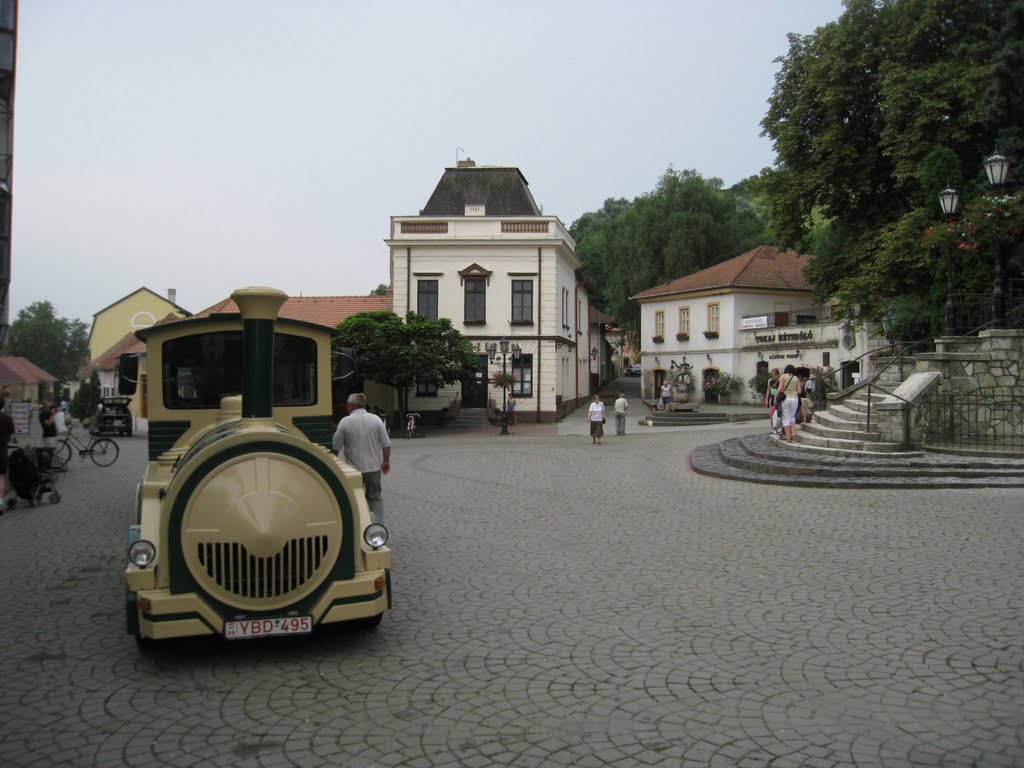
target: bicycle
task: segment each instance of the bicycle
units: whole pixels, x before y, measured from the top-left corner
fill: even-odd
[[[70,460],[73,452],[72,445],[78,452],[79,456],[83,459],[88,455],[97,466],[109,466],[119,457],[119,445],[113,440],[106,437],[101,437],[91,434],[88,444],[84,443],[75,436],[72,431],[68,430],[64,438],[60,440],[58,445],[53,454],[53,466],[58,469],[64,469]]]
[[[411,439],[415,436],[417,425],[417,420],[421,418],[421,414],[411,412],[407,414],[406,437]]]

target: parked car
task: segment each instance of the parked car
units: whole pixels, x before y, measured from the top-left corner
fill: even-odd
[[[123,396],[104,397],[97,406],[90,427],[90,432],[97,434],[119,434],[131,437],[133,429],[133,417],[128,408],[131,398]]]
[[[630,377],[640,377],[642,374],[642,367],[638,364],[632,364],[626,367],[626,375]]]

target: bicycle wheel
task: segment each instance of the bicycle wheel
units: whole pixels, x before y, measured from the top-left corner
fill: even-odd
[[[51,461],[54,469],[64,469],[70,460],[72,453],[71,446],[67,441],[63,441],[59,445],[53,452]]]
[[[119,445],[114,441],[107,438],[101,438],[92,443],[89,450],[90,457],[94,463],[100,466],[108,466],[116,460],[119,454]]]

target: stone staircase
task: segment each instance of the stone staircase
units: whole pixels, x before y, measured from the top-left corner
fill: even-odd
[[[827,410],[815,412],[811,421],[797,430],[796,439],[798,444],[810,447],[879,454],[906,453],[900,443],[883,441],[880,431],[868,431],[868,394],[863,390],[839,404],[831,404]],[[872,408],[892,400],[888,395],[871,393]]]
[[[709,425],[727,423],[731,420],[728,415],[720,413],[715,414],[709,413],[702,413],[696,410],[679,410],[670,412],[655,411],[644,418],[651,420],[653,426],[686,426]]]
[[[763,433],[735,438],[695,449],[689,456],[690,468],[703,475],[757,483],[803,487],[862,488],[1024,488],[1024,458],[957,456],[911,451],[892,452],[868,451],[852,447],[822,447],[810,450]]]
[[[446,429],[480,429],[493,426],[488,418],[488,412],[486,408],[461,408],[457,417],[446,425]]]

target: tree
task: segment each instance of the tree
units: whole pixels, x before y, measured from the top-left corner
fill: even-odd
[[[922,230],[939,218],[936,196],[947,183],[956,186],[965,200],[976,195],[982,182],[981,160],[997,145],[1006,156],[1019,157],[1024,146],[1024,92],[1019,73],[1024,57],[1024,0],[848,0],[842,17],[807,36],[791,35],[762,126],[778,152],[775,167],[762,175],[763,188],[770,202],[771,225],[782,244],[816,254],[807,274],[819,300],[835,298],[844,317],[878,319],[896,296],[938,297],[934,283],[945,278],[941,255],[921,245]]]
[[[616,319],[626,336],[636,344],[639,324],[639,307],[630,297],[643,290],[695,272],[735,256],[764,241],[765,232],[753,201],[759,195],[753,182],[734,192],[723,190],[721,179],[704,177],[692,170],[678,171],[669,168],[660,179],[655,190],[628,203],[622,199],[608,199],[601,211],[584,214],[570,227],[594,301]]]
[[[369,295],[374,296],[383,296],[387,295],[389,288],[387,284],[380,283],[376,288],[371,291]]]
[[[408,390],[420,383],[440,387],[475,376],[480,360],[468,340],[446,319],[431,320],[412,312],[407,314],[404,321],[391,311],[360,312],[337,325],[339,333],[334,340],[334,348],[355,348],[360,377],[394,387],[398,395],[399,411],[404,415],[408,409]]]
[[[72,397],[69,407],[72,416],[79,419],[84,419],[92,416],[100,400],[101,386],[98,371],[92,370],[89,380],[82,382],[77,391]]]
[[[60,383],[74,380],[78,372],[88,359],[88,328],[85,323],[79,320],[57,317],[53,305],[48,301],[40,301],[22,309],[11,326],[9,354],[26,358],[57,378]]]

